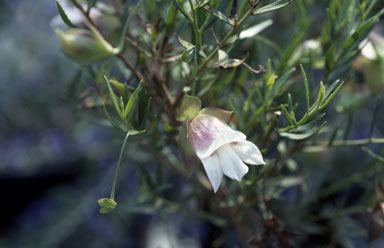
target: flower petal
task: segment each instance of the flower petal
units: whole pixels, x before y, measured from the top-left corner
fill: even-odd
[[[242,141],[238,142],[235,142],[231,144],[231,145],[233,149],[241,159],[244,162],[248,164],[258,165],[265,164],[261,153],[257,146],[251,142],[247,141]]]
[[[207,115],[199,115],[190,123],[188,131],[188,137],[197,155],[201,160],[209,156],[216,150],[220,147],[226,144],[233,142],[242,141],[246,139],[246,136],[242,133],[238,131],[233,130],[225,123],[219,119],[215,117]]]
[[[215,193],[216,193],[220,185],[223,175],[222,169],[221,169],[220,165],[219,158],[216,153],[212,154],[212,155],[205,158],[201,160],[203,164],[205,170]]]
[[[235,152],[229,144],[228,144],[221,147],[217,150],[217,155],[218,153],[221,168],[224,174],[229,177],[236,180],[240,181],[244,175],[248,172],[248,167],[242,162],[240,158]]]

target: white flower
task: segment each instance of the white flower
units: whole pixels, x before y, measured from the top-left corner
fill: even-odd
[[[194,118],[190,123],[188,129],[188,138],[196,154],[203,164],[205,170],[215,192],[217,191],[220,185],[223,175],[224,174],[230,178],[240,181],[244,175],[248,172],[248,168],[244,163],[257,165],[264,164],[262,156],[256,145],[246,140],[246,136],[241,132],[233,130],[225,123],[214,116],[202,114]]]

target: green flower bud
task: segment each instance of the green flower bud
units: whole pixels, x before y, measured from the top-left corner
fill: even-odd
[[[74,61],[81,64],[89,64],[101,60],[106,59],[118,53],[118,49],[111,46],[100,34],[83,29],[74,28],[63,31],[59,29],[55,29],[56,34],[58,35],[61,45],[62,49],[67,56]]]
[[[112,211],[116,208],[117,204],[115,201],[107,198],[102,198],[98,200],[98,205],[99,203],[100,208],[99,212],[104,214],[108,213]]]
[[[187,121],[193,119],[198,113],[201,108],[201,100],[197,97],[193,96],[185,95],[180,107],[178,115],[176,118],[179,121]]]

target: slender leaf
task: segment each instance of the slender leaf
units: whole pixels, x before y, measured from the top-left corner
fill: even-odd
[[[173,0],[173,2],[180,11],[188,20],[192,20],[192,19],[189,13],[188,14],[183,6],[182,7],[183,1],[175,0]]]
[[[253,15],[258,15],[272,11],[282,8],[293,2],[295,0],[279,0],[272,3],[262,7],[258,9],[253,12]]]
[[[339,80],[336,80],[327,90],[325,93],[325,96],[322,105],[321,104],[320,108],[324,108],[336,95],[341,88],[343,86],[344,82],[341,82],[336,89],[334,89],[339,82]]]
[[[166,32],[168,35],[172,33],[174,29],[175,25],[175,22],[177,14],[177,9],[178,11],[176,4],[173,2],[172,2],[169,8],[168,13],[166,19],[165,26]]]
[[[141,124],[140,129],[144,129],[145,127],[145,125],[148,119],[151,106],[151,102],[152,98],[150,97],[149,96],[145,111],[143,117],[140,121],[141,121]]]
[[[209,6],[205,6],[204,9],[206,10],[222,21],[232,26],[236,25],[235,24],[234,20],[231,19],[218,10],[214,9],[213,8]]]
[[[92,7],[96,4],[98,0],[89,0],[86,2],[88,2],[87,6],[88,10],[86,11],[90,11]]]
[[[367,152],[367,154],[374,158],[376,160],[382,163],[384,163],[384,157],[381,156],[373,152],[373,151],[366,147],[362,147],[362,150],[366,152]]]
[[[127,127],[122,125],[118,122],[112,119],[112,118],[109,113],[105,104],[103,104],[103,106],[104,112],[107,118],[113,127],[115,127],[115,128],[120,130],[125,133],[129,130],[128,129]]]
[[[56,0],[56,5],[59,12],[61,18],[66,25],[70,27],[76,28],[77,26],[72,23],[69,19],[64,10],[60,4],[58,0]]]
[[[114,92],[110,84],[109,79],[105,76],[103,77],[105,78],[107,85],[108,89],[116,111],[118,113],[121,118],[122,116],[122,110],[120,108],[119,103],[119,99]]]
[[[273,24],[273,20],[269,19],[265,21],[264,21],[253,26],[240,32],[239,37],[239,39],[244,39],[253,37],[258,34],[265,29]]]
[[[283,132],[279,134],[280,136],[288,138],[294,140],[303,140],[315,135],[325,126],[326,122],[324,122],[320,127],[312,129],[308,132],[304,133],[293,133]]]
[[[133,113],[134,113],[137,100],[139,94],[143,88],[143,82],[140,82],[138,86],[129,99],[129,100],[126,106],[125,107],[123,117],[130,123],[134,122],[133,121]]]
[[[280,78],[279,77],[268,92],[267,95],[266,99],[271,100],[275,97],[280,93],[282,89],[284,84],[288,81],[288,79],[291,75],[291,74],[297,69],[293,68],[284,73]]]
[[[291,125],[295,125],[295,123],[292,118],[285,106],[282,104],[281,107],[283,113],[286,117],[290,123]]]
[[[300,66],[301,72],[305,88],[305,92],[306,102],[307,112],[309,112],[309,108],[310,102],[308,81],[304,68],[301,64]]]
[[[280,62],[279,66],[277,70],[277,74],[280,75],[285,69],[287,65],[289,60],[296,49],[300,44],[301,43],[303,38],[304,38],[305,32],[300,32],[299,34],[295,35],[294,39],[289,43],[289,45],[286,50],[285,50]]]

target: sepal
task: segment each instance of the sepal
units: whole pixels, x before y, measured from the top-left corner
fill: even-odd
[[[199,111],[198,115],[202,115],[203,114],[213,116],[225,122],[228,122],[230,119],[233,113],[233,111],[229,111],[217,108],[210,107],[206,107]]]
[[[191,120],[198,115],[200,109],[202,104],[200,99],[197,97],[193,96],[185,95],[180,107],[179,112],[176,118],[179,121],[187,121]]]

